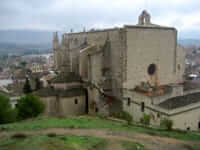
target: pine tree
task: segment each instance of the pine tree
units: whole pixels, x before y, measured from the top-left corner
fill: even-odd
[[[36,78],[35,81],[36,86],[35,84],[35,90],[37,90],[41,89],[41,85],[42,86],[40,81],[39,78]]]
[[[32,92],[31,86],[28,78],[27,77],[24,85],[23,92],[26,94],[28,94]]]

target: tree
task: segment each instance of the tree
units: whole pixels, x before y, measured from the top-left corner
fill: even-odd
[[[3,70],[3,69],[0,65],[0,72],[4,71]]]
[[[36,117],[43,112],[44,112],[45,106],[43,102],[41,101],[39,97],[29,94],[30,95],[27,95],[23,97],[22,96],[18,102],[17,108],[18,110],[18,116],[20,120],[25,119]]]
[[[27,77],[23,88],[23,92],[26,94],[28,94],[32,92],[31,86],[28,78]]]
[[[173,127],[173,121],[167,118],[165,118],[160,121],[160,126],[165,129],[169,131],[171,131]]]
[[[150,125],[151,117],[151,115],[144,113],[142,118],[140,118],[140,122],[145,125]]]
[[[41,89],[42,85],[41,86],[41,82],[38,77],[37,79],[36,77],[35,81],[36,87],[35,85],[35,90],[37,90]]]
[[[24,68],[25,66],[26,68],[27,62],[23,61],[21,63],[20,61],[20,65]]]
[[[0,124],[9,123],[16,121],[17,116],[17,112],[16,109],[12,109],[10,104],[9,102],[9,98],[5,96],[1,95],[0,96]]]

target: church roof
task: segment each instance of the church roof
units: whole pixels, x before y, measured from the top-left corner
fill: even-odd
[[[150,24],[142,25],[136,24],[138,25],[124,25],[124,28],[141,28],[154,29],[162,29],[173,30],[177,30],[173,27],[163,26],[155,24]]]
[[[56,77],[51,80],[51,83],[66,83],[77,82],[81,82],[81,77],[78,75],[72,72],[67,73],[61,72],[61,73],[56,76]]]
[[[63,97],[71,97],[84,95],[84,89],[82,88],[73,88],[65,90],[63,89],[56,89],[49,87],[45,88],[44,88],[37,91],[32,94],[42,97],[58,96]]]
[[[190,94],[183,96],[182,96],[171,98],[163,102],[158,105],[159,106],[162,108],[170,110],[179,108],[192,104],[200,102],[200,93],[192,93],[194,94]]]

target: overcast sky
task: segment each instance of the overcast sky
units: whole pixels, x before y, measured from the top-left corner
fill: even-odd
[[[83,30],[84,26],[86,29],[95,28],[106,28],[116,26],[121,26],[124,24],[136,24],[138,16],[143,9],[147,9],[147,11],[151,14],[153,23],[168,26],[172,26],[177,28],[181,36],[185,38],[198,38],[200,35],[200,0],[0,0],[0,30],[15,29],[54,30],[60,30],[69,31],[72,27],[74,31],[78,31]]]

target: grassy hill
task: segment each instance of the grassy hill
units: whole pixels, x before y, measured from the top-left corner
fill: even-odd
[[[10,124],[0,125],[0,150],[36,150],[34,149],[43,150],[87,150],[101,150],[99,149],[109,150],[113,149],[118,150],[155,150],[159,149],[166,150],[179,150],[177,149],[186,150],[200,150],[200,132],[193,132],[179,131],[175,130],[170,132],[165,130],[153,129],[148,127],[144,127],[135,125],[128,125],[124,122],[118,122],[100,118],[96,117],[91,117],[85,116],[83,117],[55,118],[42,118]]]
[[[109,129],[115,131],[126,131],[133,132],[144,133],[152,135],[156,135],[166,137],[170,137],[183,140],[200,140],[200,133],[196,132],[186,131],[181,131],[175,130],[170,132],[165,130],[157,129],[153,129],[148,127],[144,127],[136,125],[128,125],[120,122],[110,121],[112,120],[101,119],[97,117],[72,117],[68,118],[65,118],[61,119],[57,118],[46,118],[35,120],[30,121],[20,122],[4,125],[0,125],[0,129],[6,130],[9,131],[15,131],[32,130],[36,130],[52,128],[71,128],[96,129]]]
[[[56,136],[51,137],[50,135],[38,135],[36,136],[30,136],[22,138],[12,137],[3,139],[0,144],[0,149],[3,150],[110,150],[114,148],[116,148],[115,145],[122,150],[149,150],[142,145],[134,142],[121,141],[117,143],[107,140],[90,136],[76,136],[72,135]]]

